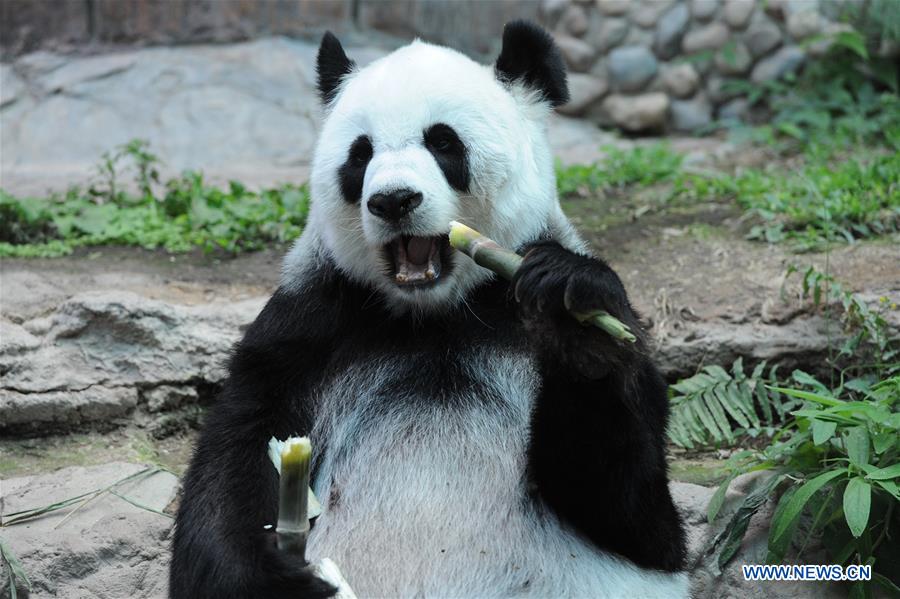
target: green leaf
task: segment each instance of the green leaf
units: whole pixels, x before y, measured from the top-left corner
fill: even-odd
[[[865,43],[865,39],[862,34],[854,30],[855,31],[840,31],[834,38],[833,43],[837,46],[847,48],[855,53],[865,61],[869,58]]]
[[[792,539],[797,520],[793,524],[789,526],[786,533],[776,540],[773,536],[775,530],[774,526],[770,526],[768,544],[768,555],[766,561],[768,563],[778,563],[782,562]],[[772,516],[772,523],[778,522],[782,519],[785,508],[799,487],[794,486],[787,489],[780,497]]]
[[[888,480],[900,477],[900,463],[898,463],[887,467],[879,469],[866,475],[866,478],[872,480]]]
[[[707,508],[708,516],[708,522],[712,524],[719,512],[724,502],[727,490],[731,483],[737,475],[737,472],[733,472],[720,484],[710,501]]]
[[[871,504],[871,486],[866,480],[860,477],[857,477],[850,480],[845,490],[843,498],[843,506],[845,518],[849,528],[854,537],[859,538],[866,529],[869,519]]]
[[[814,444],[819,445],[829,440],[835,432],[837,425],[837,423],[830,421],[825,421],[814,419],[811,425]]]
[[[810,401],[828,406],[841,406],[844,402],[840,400],[820,394],[788,388],[767,385],[768,389],[774,390],[789,396]]]
[[[849,429],[845,437],[845,443],[849,459],[851,463],[857,466],[867,465],[869,462],[869,455],[870,443],[867,429],[863,426],[857,426]]]
[[[772,523],[772,534],[770,538],[776,542],[781,541],[783,536],[790,526],[799,515],[811,497],[815,493],[832,480],[847,472],[846,468],[827,471],[805,482],[792,496],[790,500],[786,505],[780,519]]]
[[[734,556],[740,547],[751,518],[765,503],[772,491],[783,479],[785,475],[777,475],[772,477],[746,497],[722,532],[717,536],[712,545],[711,552],[721,543],[723,543],[717,559],[718,567],[723,568]]]
[[[900,488],[897,484],[890,480],[876,480],[875,483],[889,493],[893,497],[899,501],[900,501]]]
[[[794,370],[791,377],[798,383],[802,385],[811,387],[821,393],[830,393],[827,387],[809,374],[801,370]]]
[[[876,434],[873,438],[873,444],[876,454],[882,454],[889,448],[898,443],[897,433],[888,431]]]

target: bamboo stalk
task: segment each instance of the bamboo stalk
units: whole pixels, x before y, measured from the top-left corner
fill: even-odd
[[[308,437],[293,437],[286,440],[281,453],[281,465],[278,520],[276,528],[277,544],[279,549],[299,558],[306,564],[305,549],[310,528],[308,516],[308,504],[311,446]]]
[[[451,221],[450,226],[449,241],[451,246],[472,258],[477,264],[494,272],[505,279],[512,280],[523,261],[522,257],[469,227],[456,221]],[[591,325],[601,329],[617,339],[633,343],[637,339],[625,324],[605,311],[599,310],[586,313],[577,313],[570,310],[570,314],[581,323]]]

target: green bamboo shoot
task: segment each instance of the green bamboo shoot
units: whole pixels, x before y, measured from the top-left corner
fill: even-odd
[[[286,440],[281,453],[281,465],[278,520],[276,529],[278,549],[299,557],[306,564],[305,554],[306,544],[310,528],[308,514],[308,492],[310,473],[311,443],[307,437],[293,437]]]
[[[494,241],[467,226],[455,221],[451,221],[450,226],[449,240],[451,246],[469,256],[479,265],[493,271],[498,275],[511,281],[521,265],[523,258],[514,252],[501,246]],[[634,343],[636,338],[625,324],[606,312],[601,310],[594,311],[587,313],[577,313],[570,310],[570,314],[580,322],[584,324],[589,324],[603,330],[617,339]]]

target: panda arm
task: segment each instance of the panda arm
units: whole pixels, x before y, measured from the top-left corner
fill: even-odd
[[[564,521],[599,546],[625,556],[640,566],[675,572],[683,567],[685,549],[681,523],[669,493],[665,455],[665,432],[668,415],[666,384],[647,355],[637,315],[629,304],[624,287],[615,272],[603,261],[574,253],[551,241],[532,245],[513,284],[523,322],[537,344],[543,372],[543,385],[533,413],[529,459],[529,476],[540,498]],[[602,331],[579,325],[568,313],[566,305],[580,311],[602,308],[628,325],[640,338],[633,344],[614,341]]]
[[[263,525],[274,524],[277,517],[277,474],[267,456],[267,442],[273,435],[280,438],[310,432],[314,416],[312,405],[302,397],[327,354],[325,330],[328,309],[309,293],[293,294],[278,290],[236,348],[229,365],[229,376],[215,405],[210,410],[184,483],[184,491],[176,522],[170,578],[171,598],[281,597],[327,597],[334,590],[289,561],[275,549],[271,533],[265,533]]]

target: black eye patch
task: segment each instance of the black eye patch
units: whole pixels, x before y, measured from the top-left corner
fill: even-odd
[[[373,146],[368,136],[361,135],[351,144],[346,161],[338,170],[339,183],[344,200],[350,203],[356,203],[360,201],[364,177],[367,166],[373,155]]]
[[[454,129],[445,124],[439,123],[428,128],[424,133],[424,145],[432,155],[443,173],[449,185],[460,192],[467,192],[469,185],[469,171],[467,150]]]

